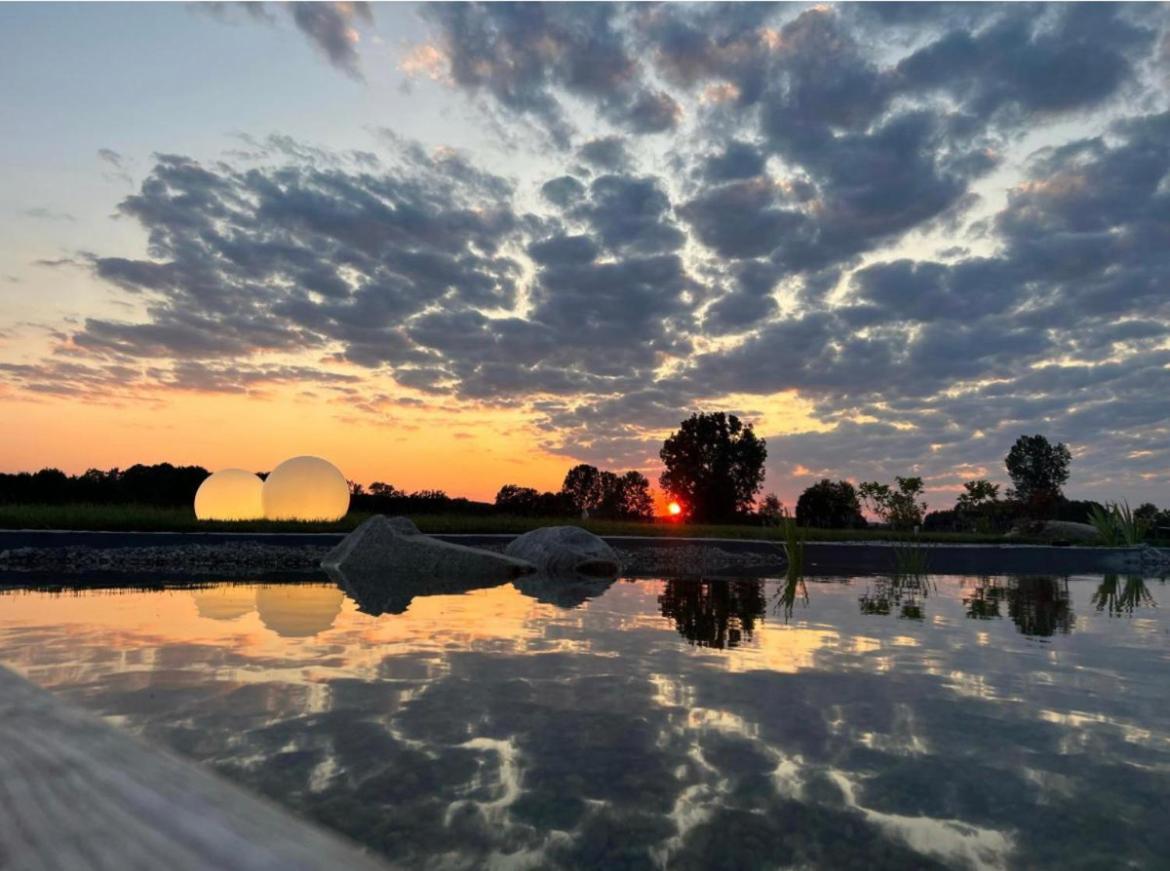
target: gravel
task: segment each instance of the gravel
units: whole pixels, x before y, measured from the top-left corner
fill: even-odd
[[[264,573],[316,572],[332,545],[274,545],[243,541],[210,545],[201,544],[100,548],[82,546],[46,547],[21,547],[0,551],[0,571],[15,573],[83,574],[92,572],[186,576],[248,576]],[[621,561],[624,575],[660,576],[682,576],[782,572],[784,564],[783,551],[731,551],[709,544],[629,547],[618,544],[615,549]],[[488,550],[502,551],[505,544],[486,546]]]

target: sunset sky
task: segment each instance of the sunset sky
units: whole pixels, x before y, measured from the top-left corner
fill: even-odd
[[[799,490],[821,476],[889,480],[900,473],[925,476],[931,507],[949,507],[963,479],[1005,480],[1002,457],[1020,433],[1042,432],[1073,450],[1069,496],[1170,503],[1170,16],[1166,5],[564,5],[0,4],[0,470],[105,467],[164,461],[267,470],[294,453],[327,456],[352,479],[490,500],[504,482],[554,489],[575,461],[657,476],[660,441],[692,410],[737,411],[768,440],[767,489],[792,505]]]

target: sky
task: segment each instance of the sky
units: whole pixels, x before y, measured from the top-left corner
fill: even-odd
[[[896,475],[922,475],[932,509],[950,507],[964,479],[1006,480],[1002,458],[1019,434],[1040,432],[1072,449],[1071,497],[1170,503],[1170,17],[1166,5],[764,4],[10,4],[0,5],[0,470],[58,467],[69,472],[161,461],[264,470],[297,453],[327,456],[351,479],[489,500],[505,482],[554,490],[574,462],[658,476],[661,440],[694,410],[730,410],[752,422],[769,447],[765,487],[790,504],[819,477],[890,481]]]

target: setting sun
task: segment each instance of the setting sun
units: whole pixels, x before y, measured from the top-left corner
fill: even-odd
[[[682,512],[682,507],[678,502],[672,501],[667,506],[668,513],[672,516],[679,516]]]

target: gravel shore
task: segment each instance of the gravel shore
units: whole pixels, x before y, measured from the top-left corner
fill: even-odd
[[[100,548],[82,546],[46,547],[21,547],[0,551],[0,572],[72,575],[95,573],[170,575],[176,577],[248,577],[261,574],[312,573],[319,571],[320,562],[333,545],[278,545],[242,541],[233,543]],[[783,550],[732,551],[710,544],[629,547],[618,544],[615,548],[622,562],[624,575],[680,577],[701,575],[782,573],[784,563]],[[486,549],[502,551],[506,544],[486,544]]]

